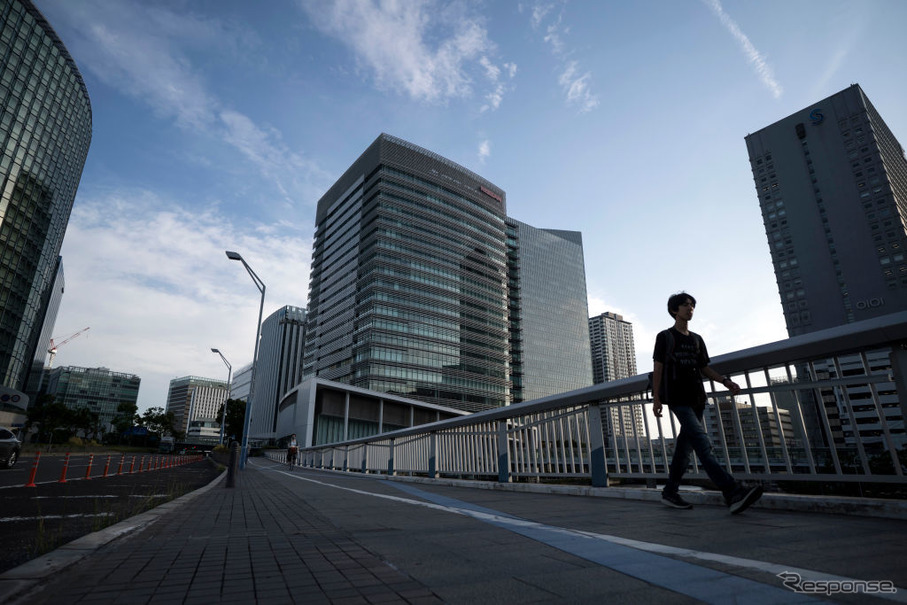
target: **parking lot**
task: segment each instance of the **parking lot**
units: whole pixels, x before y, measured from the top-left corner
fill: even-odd
[[[4,537],[0,551],[0,573],[52,550],[72,540],[154,507],[210,483],[219,473],[218,467],[212,460],[203,459],[167,467],[165,460],[149,454],[141,467],[142,455],[137,455],[134,462],[131,454],[124,458],[121,454],[105,455],[93,457],[89,471],[89,455],[70,456],[65,482],[61,482],[64,457],[42,455],[34,479],[34,487],[25,487],[31,478],[34,456],[26,454],[12,469],[0,470],[0,532]],[[179,457],[172,457],[174,464]]]

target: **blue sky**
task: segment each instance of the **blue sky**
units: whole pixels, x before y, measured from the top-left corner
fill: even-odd
[[[62,251],[67,287],[54,332],[57,341],[89,325],[91,330],[60,348],[55,365],[103,366],[142,377],[139,407],[164,406],[170,379],[187,375],[226,379],[226,367],[209,348],[218,347],[236,369],[252,361],[259,292],[239,263],[227,261],[223,250],[238,250],[267,285],[265,315],[286,304],[306,306],[315,206],[320,196],[381,132],[401,137],[472,169],[507,191],[508,215],[537,227],[583,231],[590,315],[613,310],[634,323],[639,372],[649,371],[654,333],[670,324],[664,302],[673,291],[688,290],[700,301],[692,327],[706,338],[712,356],[783,339],[786,333],[743,137],[858,82],[901,142],[907,144],[907,80],[904,76],[903,24],[907,22],[907,1],[887,0],[805,2],[708,0],[588,1],[459,1],[35,0],[79,65],[93,106],[93,139]]]

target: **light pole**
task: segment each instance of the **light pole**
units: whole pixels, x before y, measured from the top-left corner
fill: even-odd
[[[211,352],[216,353],[219,355],[228,368],[228,374],[227,387],[228,385],[227,397],[224,403],[220,433],[220,444],[223,445],[225,437],[225,419],[227,407],[230,397],[232,386],[231,382],[232,376],[232,367],[221,352],[215,348],[211,348]]]
[[[250,390],[244,416],[243,429],[240,458],[240,469],[244,469],[248,455],[248,446],[251,416],[251,411],[254,401],[259,346],[263,308],[266,286],[249,266],[239,253],[232,251],[225,251],[227,258],[231,260],[240,261],[252,278],[254,283],[261,293],[261,300],[255,340],[252,371],[250,381]]]

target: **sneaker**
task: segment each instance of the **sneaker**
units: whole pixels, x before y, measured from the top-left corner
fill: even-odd
[[[742,485],[738,485],[729,496],[726,497],[726,502],[731,514],[739,514],[745,510],[759,499],[763,493],[763,489],[761,485],[746,487]]]
[[[678,493],[674,492],[675,493],[662,492],[662,503],[670,507],[678,509],[691,509],[692,505],[683,499]]]

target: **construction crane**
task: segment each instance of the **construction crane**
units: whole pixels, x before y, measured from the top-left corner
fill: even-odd
[[[48,368],[52,367],[57,351],[58,347],[71,341],[91,328],[87,327],[66,338],[58,343],[55,343],[55,339],[51,338],[50,343],[50,348],[47,350],[50,356]]]

